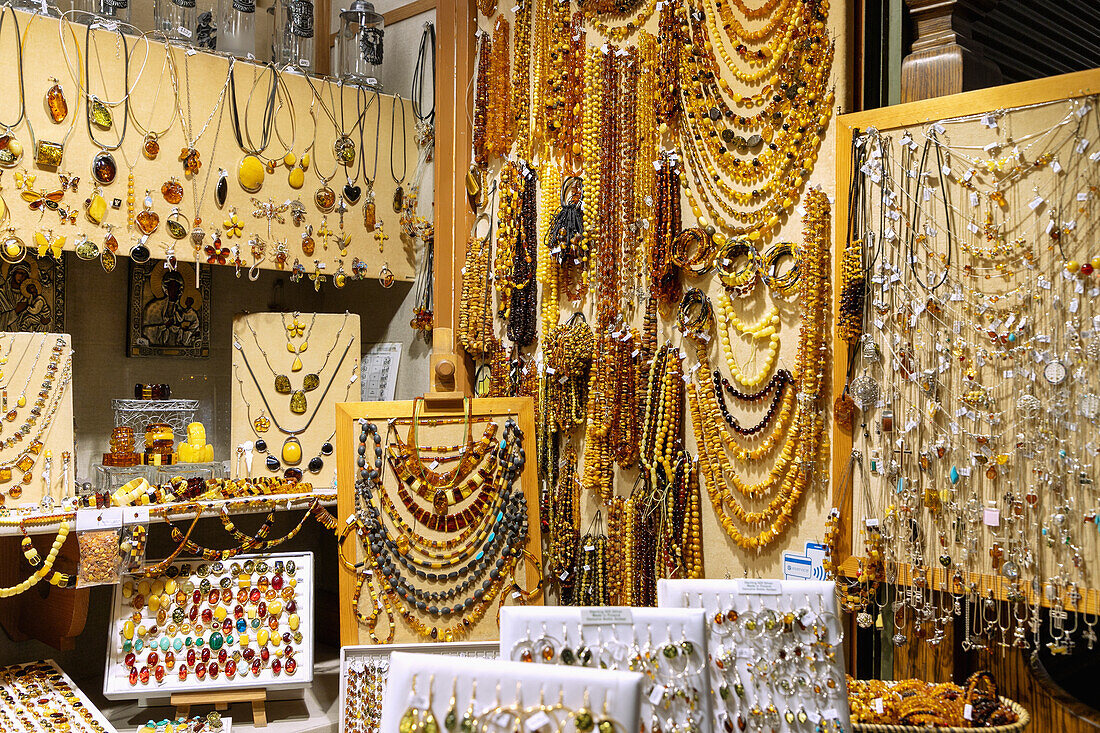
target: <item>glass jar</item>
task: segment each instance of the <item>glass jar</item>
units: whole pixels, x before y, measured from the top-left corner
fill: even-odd
[[[314,0],[276,0],[273,39],[274,60],[281,65],[294,67],[311,74],[315,65],[314,12]]]
[[[13,0],[11,3],[14,9],[36,14],[42,13],[50,17],[59,18],[62,10],[67,10],[72,3],[67,1],[59,3],[47,3],[44,12],[41,0]]]
[[[171,42],[189,45],[193,44],[197,21],[196,0],[155,0],[154,9],[154,26],[156,30],[166,34]]]
[[[256,20],[256,0],[218,0],[217,47],[218,51],[239,57],[255,56],[256,50],[255,40]]]
[[[376,12],[372,3],[365,0],[355,0],[350,7],[340,13],[340,27],[336,39],[337,73],[340,78],[350,83],[377,86],[377,78],[383,59],[384,20],[382,15]]]
[[[129,24],[131,19],[131,10],[129,0],[76,0],[73,4],[75,10],[84,12],[106,20],[113,20]]]

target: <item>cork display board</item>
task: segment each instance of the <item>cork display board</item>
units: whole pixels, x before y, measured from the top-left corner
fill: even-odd
[[[532,401],[528,398],[489,398],[469,400],[468,414],[461,401],[434,408],[419,401],[415,407],[419,426],[411,432],[414,401],[349,403],[337,407],[338,516],[348,520],[348,534],[340,550],[346,563],[363,563],[364,557],[360,536],[349,527],[357,512],[356,482],[361,418],[376,425],[382,440],[383,461],[382,484],[400,518],[427,540],[443,537],[415,519],[397,497],[398,480],[388,458],[389,448],[398,437],[406,442],[414,436],[419,445],[454,447],[464,445],[468,423],[475,443],[490,435],[494,448],[505,436],[505,421],[511,417],[522,432],[522,448],[526,456],[525,467],[516,482],[515,490],[521,491],[526,500],[528,531],[526,554],[515,567],[515,581],[526,591],[538,586],[542,556],[539,540],[539,502],[534,450],[535,427]],[[444,629],[461,623],[459,615],[438,616],[412,611],[415,618],[427,628],[438,628],[438,641],[487,641],[500,639],[497,612],[500,603],[513,606],[518,602],[509,581],[505,580],[500,593],[477,623],[458,639],[445,638]],[[372,599],[364,587],[358,605],[354,604],[357,574],[344,566],[340,571],[340,601],[341,641],[343,645],[375,643],[365,626],[356,619],[357,612],[366,617],[371,611]],[[401,615],[395,615],[396,632],[392,641],[399,644],[434,640],[416,632]],[[437,583],[416,577],[401,564],[400,573],[419,589],[431,591],[451,588],[456,582]],[[476,493],[447,509],[452,517],[478,502]],[[377,618],[376,635],[384,640],[389,630],[385,610]],[[374,442],[368,437],[365,454],[369,465],[374,466]],[[432,463],[428,467],[442,472],[453,463]],[[392,531],[392,518],[382,514],[387,528]],[[495,433],[485,433],[490,424],[496,424]],[[432,503],[413,497],[419,506]],[[435,455],[459,455],[457,450]],[[459,602],[474,593],[458,595]],[[541,603],[541,596],[536,596],[532,603]],[[432,421],[446,421],[434,426]]]
[[[18,12],[18,25],[24,37],[23,79],[27,116],[12,132],[23,153],[0,180],[12,228],[29,247],[39,231],[60,248],[87,259],[98,259],[110,233],[117,241],[117,255],[126,257],[143,236],[137,221],[129,223],[127,199],[133,194],[135,219],[151,204],[142,222],[160,221],[145,242],[153,258],[215,264],[291,271],[298,260],[303,278],[318,272],[330,279],[341,269],[350,281],[356,259],[363,277],[376,278],[385,264],[398,280],[411,281],[415,273],[412,241],[403,234],[393,199],[399,183],[390,175],[391,163],[407,194],[416,165],[415,118],[409,100],[281,71],[273,126],[263,124],[273,78],[270,67],[239,60],[233,62],[238,127],[244,147],[258,149],[269,166],[257,191],[244,190],[237,174],[245,152],[236,139],[228,58],[128,36],[100,28],[88,34],[87,26]],[[16,99],[18,60],[14,32],[5,27],[0,43],[0,59],[12,72],[8,89]],[[64,144],[58,165],[39,165],[32,140]],[[355,148],[354,162],[346,168],[338,164],[334,148],[338,124]],[[83,88],[102,101],[111,118],[110,128],[89,119]],[[67,111],[60,123],[52,122],[48,99],[56,78]],[[110,183],[96,182],[92,165],[109,155],[115,174]],[[325,213],[314,197],[323,184],[320,176],[329,177],[333,208]],[[198,151],[199,170],[185,173],[182,151],[191,145]],[[365,205],[372,189],[367,180],[372,178],[377,228],[367,230]],[[340,216],[341,193],[348,180],[359,195]],[[52,210],[29,204],[47,194],[60,206]],[[191,235],[197,218],[205,235],[195,251]],[[5,120],[19,117],[14,101],[1,106]],[[155,158],[150,157],[145,132],[157,132]],[[225,203],[217,204],[223,170]],[[260,258],[253,251],[253,242],[264,245]],[[281,244],[287,257],[276,261]]]
[[[71,337],[67,334],[28,332],[2,332],[0,336],[0,413],[5,417],[4,429],[0,437],[0,506],[38,506],[46,496],[57,505],[71,494],[64,480],[73,478],[74,435]],[[37,406],[42,412],[31,425],[32,412]]]
[[[318,487],[330,487],[337,476],[334,443],[336,424],[335,405],[357,395],[361,341],[358,314],[260,313],[235,317],[233,327],[233,353],[231,439],[233,477],[282,477],[289,468],[301,471],[301,479]],[[248,447],[252,449],[250,473],[247,466]]]

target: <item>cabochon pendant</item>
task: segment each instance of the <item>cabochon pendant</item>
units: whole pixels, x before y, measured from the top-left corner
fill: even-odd
[[[336,202],[336,195],[333,189],[327,185],[323,185],[315,191],[314,200],[316,205],[324,214],[332,211]]]
[[[294,436],[289,436],[283,444],[281,451],[281,456],[283,461],[286,465],[293,466],[298,465],[302,459],[302,448],[298,438]]]
[[[158,137],[156,133],[150,132],[144,138],[142,151],[145,157],[150,160],[155,160],[159,154],[160,148]]]
[[[281,374],[276,376],[274,386],[275,391],[280,394],[291,394],[291,389],[289,377]]]
[[[7,168],[15,167],[22,160],[23,152],[23,147],[20,141],[9,131],[0,137],[0,166]]]
[[[109,274],[114,271],[117,263],[116,255],[108,247],[102,247],[100,254],[100,263],[104,271]]]
[[[402,185],[398,185],[393,196],[393,211],[398,214],[402,211],[404,199],[404,193]]]
[[[307,407],[307,401],[305,392],[301,390],[297,390],[291,395],[290,404],[290,409],[293,414],[305,414]]]
[[[93,178],[99,183],[103,185],[109,185],[114,181],[117,175],[117,165],[112,155],[106,151],[102,151],[93,158],[92,165],[92,170]]]
[[[241,186],[246,192],[255,193],[261,189],[265,178],[265,166],[258,156],[249,154],[245,156],[240,162],[238,170],[238,181]]]
[[[221,208],[225,205],[228,194],[228,173],[223,169],[219,169],[219,176],[215,192],[215,200],[218,207]]]

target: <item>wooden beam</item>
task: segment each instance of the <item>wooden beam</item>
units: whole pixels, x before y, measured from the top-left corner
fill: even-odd
[[[445,361],[454,367],[449,379],[452,389],[465,390],[468,383],[464,360],[458,356],[454,335],[461,293],[461,270],[465,255],[465,243],[472,223],[464,186],[464,176],[469,160],[473,100],[468,90],[469,81],[474,76],[475,58],[476,9],[474,0],[452,0],[437,7],[437,53],[435,155],[435,220],[434,327],[437,335],[433,340],[430,381],[433,391],[446,391],[440,381],[440,362]]]
[[[413,0],[413,1],[382,14],[386,27],[399,22],[429,11],[435,9],[437,5],[437,0]],[[462,0],[459,0],[458,5],[463,5]]]
[[[332,62],[331,43],[320,42],[320,39],[329,39],[331,35],[331,0],[316,0],[314,16],[315,62],[315,70],[317,74],[328,75],[332,73]]]

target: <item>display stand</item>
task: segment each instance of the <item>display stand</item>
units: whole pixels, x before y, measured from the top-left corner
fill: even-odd
[[[228,704],[246,702],[251,703],[253,715],[253,726],[257,728],[267,727],[266,700],[266,690],[262,689],[242,690],[218,693],[197,692],[193,693],[179,693],[171,695],[171,703],[176,709],[176,717],[190,718],[190,710],[193,705],[212,705],[216,711],[221,712],[228,710]],[[224,728],[222,733],[227,733],[228,729]]]
[[[528,398],[490,398],[469,400],[469,413],[479,432],[489,420],[496,420],[502,428],[504,419],[512,417],[523,432],[527,464],[519,479],[528,508],[528,555],[522,571],[517,567],[517,580],[529,588],[536,587],[540,579],[541,551],[538,539],[538,496],[537,473],[533,461],[535,430],[532,400]],[[340,517],[353,518],[355,514],[355,459],[357,455],[359,431],[356,421],[363,419],[376,423],[384,436],[389,420],[405,420],[402,431],[406,431],[414,412],[414,402],[399,401],[337,404],[337,461],[338,513]],[[355,573],[346,569],[340,573],[341,644],[363,644],[370,640],[356,619],[355,591],[357,578]],[[500,638],[494,609],[469,629],[463,638],[473,642]],[[422,431],[421,441],[454,443],[463,439],[464,427],[460,422]],[[442,406],[422,405],[417,408],[423,419],[465,417],[463,402],[460,398],[456,403],[446,403]],[[423,640],[398,618],[395,642],[411,642]],[[350,538],[343,548],[347,561],[358,563],[363,559],[362,547],[351,548],[359,539]],[[383,473],[388,486],[396,481],[391,470]],[[429,627],[435,622],[426,614],[417,614]],[[363,591],[361,601],[365,608],[367,592]],[[378,623],[380,628],[386,624],[382,618]]]
[[[359,397],[358,363],[361,356],[360,319],[356,314],[310,314],[256,313],[234,318],[231,443],[234,448],[251,445],[251,471],[247,466],[248,460],[233,460],[233,476],[284,476],[288,470],[300,470],[303,479],[321,487],[332,485],[336,472],[331,454],[326,454],[326,444],[331,447],[335,430],[334,405]],[[297,461],[283,449],[289,443],[297,443]],[[293,412],[294,399],[301,399],[303,412]],[[292,335],[287,331],[287,325],[302,324]],[[261,439],[267,445],[264,451],[255,447]],[[285,380],[281,392],[276,390],[276,381]],[[320,466],[315,472],[310,464],[319,460]]]
[[[640,715],[643,730],[701,730],[704,722],[710,719],[710,686],[706,671],[708,655],[705,615],[702,609],[603,607],[558,607],[520,608],[506,607],[501,610],[500,657],[510,661],[524,661],[524,655],[534,662],[571,666],[589,666],[620,670],[645,672]],[[577,656],[587,652],[592,655],[588,663]],[[550,650],[551,660],[545,660],[545,654]]]
[[[338,731],[348,731],[348,714],[354,709],[354,714],[371,716],[379,714],[377,708],[366,710],[369,694],[377,694],[380,690],[366,690],[363,686],[366,682],[360,682],[357,695],[349,695],[349,684],[354,676],[366,677],[368,667],[377,672],[383,693],[388,685],[385,675],[391,655],[396,652],[406,652],[464,658],[497,659],[499,646],[496,642],[455,642],[431,644],[359,645],[341,647],[339,714]],[[366,721],[377,726],[381,718]]]
[[[842,641],[844,626],[839,616],[833,582],[740,579],[736,580],[658,580],[658,606],[702,608],[706,611],[713,706],[713,730],[745,729],[745,723],[769,725],[774,732],[793,733],[818,724],[818,730],[849,731],[849,712]]]
[[[215,704],[260,700],[271,690],[309,687],[314,675],[313,623],[314,579],[313,553],[270,553],[238,556],[215,563],[200,558],[173,562],[174,572],[151,578],[131,575],[115,587],[104,675],[103,695],[110,699],[157,699],[172,695],[172,704]],[[159,609],[181,609],[194,626],[187,637],[194,643],[183,642],[185,634],[168,632],[147,599],[154,598]],[[159,681],[154,675],[169,651],[175,655],[175,670],[166,670]],[[215,599],[210,593],[237,595],[243,589],[246,599]],[[230,653],[235,669],[231,671],[218,654],[222,649]],[[252,662],[260,660],[263,647],[268,647],[270,656],[253,672]],[[134,684],[130,684],[130,669],[145,669]],[[295,669],[289,672],[287,647],[292,647]],[[183,592],[187,598],[182,606],[176,605],[176,594]],[[195,670],[201,664],[212,670],[200,677]],[[191,670],[182,680],[177,671],[186,664]],[[236,659],[235,651],[242,653],[251,648],[250,658]],[[137,656],[132,667],[126,663],[128,653]],[[137,610],[141,617],[134,624],[132,614]],[[159,654],[155,661],[148,659],[150,652]],[[222,638],[212,644],[215,632]],[[176,649],[177,639],[185,644]],[[296,564],[291,574],[289,562]],[[194,651],[194,662],[187,658]],[[298,633],[301,637],[285,641]]]
[[[643,674],[590,669],[574,669],[491,660],[468,659],[457,665],[452,659],[430,654],[395,653],[391,657],[387,690],[383,702],[381,731],[398,731],[400,721],[412,707],[424,712],[429,709],[442,727],[453,695],[455,711],[460,720],[468,709],[481,719],[479,730],[503,729],[536,731],[572,728],[573,713],[587,709],[600,730],[608,729],[598,723],[603,720],[614,721],[609,731],[637,732]],[[541,714],[535,711],[540,706],[558,709]],[[527,715],[516,715],[516,709],[527,711]]]

